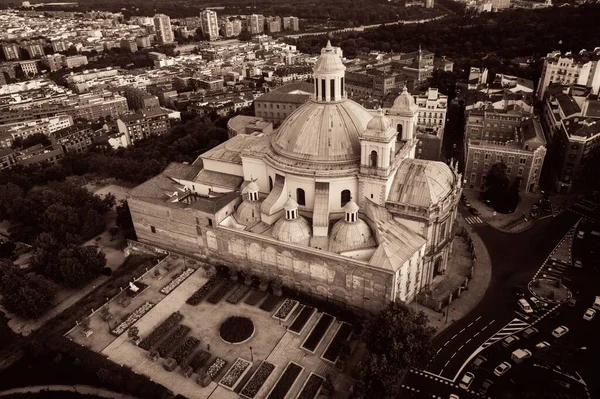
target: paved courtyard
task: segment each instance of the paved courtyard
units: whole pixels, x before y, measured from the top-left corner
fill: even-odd
[[[335,335],[341,323],[336,319],[326,331],[313,354],[300,347],[318,321],[321,313],[317,311],[309,319],[298,335],[287,330],[303,306],[297,306],[285,323],[272,316],[286,298],[281,298],[272,311],[262,310],[259,306],[264,300],[253,306],[243,302],[257,289],[245,294],[237,304],[228,303],[225,299],[241,282],[232,287],[217,304],[207,303],[206,298],[196,306],[185,304],[188,298],[208,281],[207,271],[208,267],[186,264],[183,259],[170,256],[137,281],[147,285],[146,289],[135,296],[127,306],[120,305],[118,297],[105,305],[112,316],[112,320],[104,321],[101,309],[90,317],[89,328],[94,332],[88,336],[83,333],[86,328],[76,327],[67,334],[70,339],[106,356],[117,363],[129,366],[136,372],[144,374],[178,394],[191,398],[239,398],[238,394],[264,359],[276,367],[254,398],[265,398],[291,361],[304,368],[285,397],[295,398],[312,372],[323,377],[330,376],[334,383],[335,397],[346,398],[354,381],[348,374],[342,374],[332,363],[322,360],[321,356]],[[199,339],[200,343],[194,352],[202,349],[212,355],[203,367],[197,369],[188,379],[181,372],[180,366],[170,373],[163,368],[166,359],[151,360],[147,351],[133,343],[126,332],[117,337],[109,332],[109,326],[113,329],[124,319],[147,301],[156,305],[134,324],[139,330],[140,338],[147,337],[153,330],[173,313],[178,311],[183,317],[180,324],[192,329],[187,335]],[[227,344],[219,337],[219,328],[223,321],[231,316],[243,316],[251,319],[255,328],[254,335],[246,342],[239,344]],[[239,357],[253,363],[250,370],[233,392],[217,384]],[[201,387],[196,381],[217,357],[227,361],[226,366],[207,387]],[[161,289],[186,268],[191,266],[198,269],[168,295],[160,294]],[[162,276],[159,281],[154,270],[159,269]],[[211,294],[219,290],[213,287]],[[170,264],[171,272],[165,269]]]

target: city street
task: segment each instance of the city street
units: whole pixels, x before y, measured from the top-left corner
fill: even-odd
[[[592,306],[595,289],[591,275],[599,274],[590,267],[586,267],[591,240],[595,238],[588,235],[592,227],[581,222],[577,230],[588,231],[585,239],[575,238],[576,231],[574,227],[583,216],[577,209],[578,213],[568,210],[558,215],[540,220],[531,228],[518,234],[504,233],[486,224],[472,224],[469,228],[476,232],[485,243],[492,260],[492,281],[484,297],[475,309],[435,338],[434,343],[436,353],[427,366],[427,373],[416,371],[408,374],[404,381],[405,388],[402,397],[448,397],[453,392],[464,398],[467,392],[457,387],[465,372],[470,371],[476,376],[469,388],[470,393],[467,397],[476,397],[484,380],[489,379],[494,383],[487,393],[491,397],[500,397],[507,391],[513,391],[522,384],[531,384],[539,378],[556,384],[556,391],[564,390],[575,396],[588,397],[592,389],[579,382],[580,377],[588,384],[596,384],[591,375],[592,367],[579,366],[580,374],[566,372],[562,374],[535,366],[535,345],[541,341],[548,341],[552,346],[544,350],[551,350],[556,339],[552,337],[552,330],[560,325],[567,325],[570,331],[561,339],[570,342],[577,348],[586,346],[586,350],[577,351],[574,360],[577,364],[591,364],[594,352],[597,360],[598,347],[593,340],[593,331],[598,331],[598,319],[586,322],[582,317],[586,309]],[[528,315],[518,308],[516,290],[522,289],[527,300],[533,295],[527,290],[527,285],[535,277],[559,278],[573,291],[577,301],[574,307],[564,304],[550,304]],[[550,256],[555,247],[564,240],[568,243],[573,242],[573,260],[583,258],[584,269],[579,269],[570,264],[554,262]],[[511,362],[514,370],[509,370],[504,377],[493,376],[493,369],[504,361],[510,361],[511,353],[518,348],[532,350],[534,357],[517,365]],[[522,331],[533,325],[539,332],[506,348],[498,342],[513,334],[522,337]],[[481,354],[487,359],[477,371],[472,370],[471,362]],[[468,217],[466,210],[461,206],[461,212]],[[570,250],[571,245],[562,245]]]

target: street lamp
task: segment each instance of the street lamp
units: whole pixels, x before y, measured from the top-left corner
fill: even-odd
[[[249,348],[251,356],[251,362],[253,362],[253,351],[251,345]]]

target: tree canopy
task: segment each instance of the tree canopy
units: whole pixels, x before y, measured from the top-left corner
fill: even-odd
[[[432,354],[431,341],[436,330],[429,326],[427,316],[422,312],[418,312],[399,302],[392,302],[383,310],[369,321],[365,329],[364,341],[369,352],[369,356],[361,366],[361,376],[355,387],[354,396],[358,398],[395,398],[399,395],[404,374],[409,368],[422,366],[424,361],[430,358]]]
[[[509,213],[514,211],[520,201],[519,189],[521,178],[517,177],[511,182],[507,172],[507,165],[504,162],[493,164],[485,177],[484,184],[485,190],[483,194],[484,199],[489,200],[492,207],[497,211],[503,213]]]
[[[25,318],[36,318],[42,315],[53,306],[52,301],[57,291],[57,286],[40,275],[33,273],[27,273],[12,264],[4,264],[0,269],[0,293],[2,296],[2,304],[8,311]]]

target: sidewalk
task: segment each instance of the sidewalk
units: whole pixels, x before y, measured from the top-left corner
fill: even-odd
[[[125,394],[108,390],[107,389],[86,385],[43,385],[41,386],[35,386],[16,388],[0,392],[0,397],[9,396],[27,393],[52,392],[71,392],[83,395],[92,395],[97,397],[119,399],[135,399],[135,397]]]
[[[429,317],[429,325],[436,329],[436,336],[452,324],[465,316],[475,308],[484,296],[491,282],[492,269],[492,265],[490,257],[486,247],[482,240],[466,222],[459,213],[457,218],[460,227],[465,227],[471,238],[474,246],[476,259],[474,269],[473,278],[469,281],[468,288],[461,293],[460,297],[453,300],[451,304],[447,323],[445,313],[440,313],[433,310],[414,301],[410,305],[413,309],[424,312]],[[455,258],[455,247],[450,258]],[[443,308],[443,312],[446,312],[447,308]]]
[[[493,227],[504,232],[517,233],[524,231],[534,225],[537,219],[531,219],[529,215],[534,204],[541,199],[541,194],[537,193],[521,195],[521,200],[513,213],[507,214],[502,214],[497,212],[494,216],[494,209],[480,200],[480,191],[471,189],[464,189],[463,193],[474,208],[480,213],[479,217],[484,221]],[[504,227],[510,222],[519,219],[525,214],[528,221],[523,221],[510,228]]]

